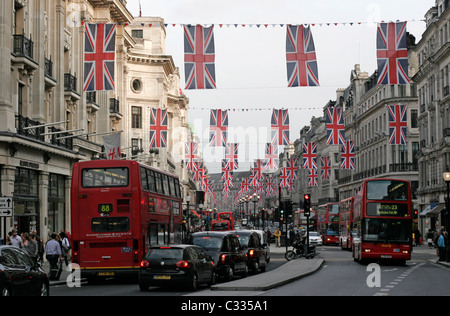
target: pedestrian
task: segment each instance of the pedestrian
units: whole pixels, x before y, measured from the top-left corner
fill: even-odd
[[[58,260],[59,258],[63,259],[62,254],[61,247],[59,243],[56,239],[57,238],[57,234],[56,233],[52,233],[50,237],[50,239],[46,244],[45,251],[47,260],[49,261],[51,270],[52,269],[58,269]]]
[[[3,244],[7,245],[11,245],[10,236],[9,234],[6,234],[5,241],[5,243]]]
[[[279,227],[278,227],[274,234],[275,235],[276,243],[276,247],[281,247],[281,232]]]
[[[32,234],[29,237],[28,244],[27,242],[26,250],[30,257],[33,259],[34,263],[37,263],[38,257],[38,243],[36,239],[36,235]]]
[[[271,234],[270,229],[268,226],[266,230],[267,241],[267,245],[270,246]]]
[[[38,245],[38,259],[37,257],[38,262],[43,262],[44,258],[44,251],[45,253],[44,247],[44,243],[41,237],[37,234],[37,230],[33,230],[33,234],[36,236],[36,240]]]
[[[434,233],[433,233],[432,229],[429,229],[428,233],[427,234],[427,241],[430,249],[432,248],[433,244]]]
[[[66,266],[68,266],[68,254],[71,248],[70,243],[68,239],[66,234],[63,232],[59,233],[60,237],[62,250],[62,252]]]
[[[18,237],[17,230],[15,229],[12,230],[12,235],[10,236],[10,240],[11,246],[17,247],[18,248],[22,248],[23,244],[23,241],[21,237],[19,235]]]
[[[439,261],[445,261],[445,248],[444,231],[442,230],[438,232],[439,237],[438,238],[437,244],[439,256]]]
[[[420,232],[418,229],[417,227],[414,233],[415,237],[415,240],[416,246],[420,246],[421,233]]]

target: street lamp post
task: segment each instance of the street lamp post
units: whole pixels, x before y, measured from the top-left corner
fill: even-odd
[[[446,229],[448,235],[450,227],[450,171],[448,171],[443,173],[443,178],[447,185],[447,189],[446,194],[447,192],[447,196],[445,199],[446,210],[445,217],[446,221],[445,222],[445,231]],[[446,245],[446,261],[450,263],[450,248],[449,241],[450,239],[447,235]]]

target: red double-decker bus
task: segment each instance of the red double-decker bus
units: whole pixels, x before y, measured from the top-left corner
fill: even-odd
[[[397,260],[403,263],[411,259],[412,245],[412,207],[410,183],[406,180],[390,179],[368,179],[363,182],[360,192],[355,196],[354,205],[354,228],[357,233],[353,240],[353,256],[356,261],[360,261],[366,259],[390,259]]]
[[[81,271],[81,276],[90,279],[123,275],[137,274],[143,256],[151,245],[163,245],[182,242],[182,204],[179,180],[176,176],[150,167],[135,161],[119,160],[94,160],[75,163],[73,167],[71,194],[71,209],[73,256],[73,263],[77,263]]]
[[[339,244],[339,203],[330,203],[324,204],[319,206],[317,211],[318,221],[318,227],[319,231],[322,236],[323,242],[324,245],[333,244]]]
[[[229,222],[229,226],[231,230],[234,230],[234,221],[233,219],[232,212],[219,212],[217,215],[217,220],[222,221],[227,221]]]
[[[354,196],[341,201],[339,207],[339,244],[343,250],[352,250],[353,235],[355,234],[353,227],[353,212]]]

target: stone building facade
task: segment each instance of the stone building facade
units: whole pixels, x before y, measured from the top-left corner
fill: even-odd
[[[419,110],[418,117],[418,125],[420,133],[420,144],[418,154],[419,174],[418,199],[420,216],[423,232],[439,227],[445,223],[445,215],[443,211],[445,207],[446,184],[443,178],[443,173],[450,170],[450,85],[449,81],[450,49],[450,8],[448,1],[437,0],[435,4],[425,15],[426,29],[414,50],[418,56],[418,67],[417,72],[413,79],[417,86]]]
[[[159,19],[159,27],[146,27],[145,40],[133,35],[134,18],[127,9],[127,0],[5,0],[0,2],[0,74],[2,81],[0,88],[0,192],[2,196],[13,197],[14,203],[13,216],[0,217],[0,232],[2,237],[14,227],[20,232],[29,232],[36,230],[44,238],[53,231],[70,230],[70,194],[72,165],[77,161],[104,158],[103,135],[121,131],[121,145],[124,158],[133,158],[179,175],[187,189],[189,185],[189,179],[181,160],[182,148],[174,145],[191,137],[187,120],[188,98],[179,91],[179,72],[171,57],[165,54],[165,32],[163,20]],[[81,23],[117,23],[115,74],[116,91],[83,92],[83,79],[84,29]],[[149,124],[148,112],[150,107],[169,108],[170,149],[152,150],[148,148]],[[135,106],[142,107],[141,128],[133,128],[133,110]]]

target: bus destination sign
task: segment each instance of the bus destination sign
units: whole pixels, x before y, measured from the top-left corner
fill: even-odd
[[[371,203],[367,203],[367,216],[375,216],[398,217],[407,217],[408,215],[408,206],[407,204],[395,203],[381,203],[369,202]]]

